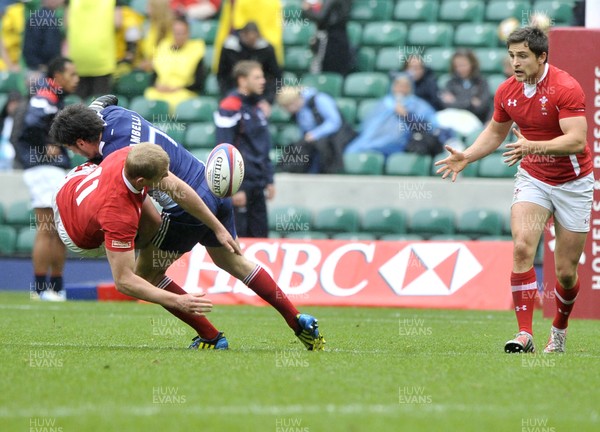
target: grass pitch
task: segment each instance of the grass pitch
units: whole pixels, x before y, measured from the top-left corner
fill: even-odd
[[[326,352],[307,352],[272,308],[216,306],[210,318],[228,337],[231,348],[228,352],[187,351],[193,332],[155,304],[71,302],[60,304],[30,302],[26,294],[1,292],[0,297],[0,370],[0,430],[5,431],[251,431],[294,432],[340,431],[452,431],[579,432],[600,430],[599,322],[578,320],[571,322],[567,355],[504,355],[503,344],[515,331],[516,324],[513,312],[489,312],[356,308],[307,308],[302,311],[317,315],[328,345]],[[551,322],[535,314],[537,350],[543,349]]]

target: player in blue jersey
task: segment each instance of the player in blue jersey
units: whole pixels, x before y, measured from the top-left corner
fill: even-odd
[[[214,263],[243,282],[278,311],[308,350],[323,350],[325,341],[319,331],[316,318],[306,314],[300,314],[270,275],[260,266],[234,251],[240,251],[237,242],[231,198],[218,198],[210,192],[204,176],[205,165],[180,145],[137,113],[118,106],[115,96],[103,96],[87,107],[80,104],[69,106],[55,117],[50,133],[54,142],[67,147],[74,152],[91,160],[98,160],[121,148],[143,142],[151,142],[159,145],[168,153],[170,160],[169,170],[193,188],[231,235],[231,239],[222,235],[218,237],[202,222],[188,214],[165,194],[158,191],[150,191],[152,195],[164,209],[161,218],[145,217],[140,223],[138,246],[146,244],[147,232],[153,234],[150,242],[141,249],[136,264],[136,273],[157,286],[182,295],[186,292],[165,275],[167,267],[182,254],[189,251],[198,243],[205,246]],[[179,316],[199,333],[189,348],[214,349],[224,349],[228,347],[227,339],[204,317],[193,317],[193,326],[188,315]],[[153,258],[161,251],[168,252],[168,259],[160,261],[160,266]]]

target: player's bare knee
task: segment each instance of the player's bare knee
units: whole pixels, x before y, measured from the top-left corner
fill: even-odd
[[[519,239],[515,239],[514,243],[513,254],[513,258],[516,263],[525,264],[531,262],[532,264],[535,256],[535,248],[528,242],[524,240]]]
[[[577,281],[577,276],[576,272],[569,268],[563,268],[557,267],[556,272],[556,277],[561,286],[566,289],[570,289],[574,286]]]

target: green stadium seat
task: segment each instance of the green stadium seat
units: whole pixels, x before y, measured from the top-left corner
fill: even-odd
[[[189,20],[190,32],[190,39],[200,39],[204,41],[206,45],[213,45],[215,40],[218,28],[218,20]]]
[[[457,232],[476,238],[484,235],[493,236],[498,236],[502,234],[503,222],[503,216],[498,212],[486,209],[473,209],[465,212],[459,217],[457,224]]]
[[[20,91],[25,84],[25,80],[22,74],[17,72],[12,72],[0,71],[0,93],[9,93],[12,91]]]
[[[394,72],[401,70],[403,67],[406,56],[398,47],[385,47],[381,48],[377,54],[375,67],[376,71],[389,72],[387,73]]]
[[[214,123],[191,123],[187,129],[184,141],[185,147],[189,149],[200,148],[213,149],[216,144],[216,128]]]
[[[441,3],[438,20],[445,22],[464,22],[468,21],[475,22],[481,22],[483,18],[485,9],[485,4],[479,0],[446,0]]]
[[[444,74],[440,74],[437,79],[438,88],[441,90],[445,89],[447,83],[451,78],[451,74],[447,73],[442,73]]]
[[[147,16],[147,4],[148,0],[131,0],[130,5],[131,8],[140,14],[144,16]]]
[[[402,234],[406,233],[407,216],[404,211],[391,207],[381,207],[367,210],[364,214],[362,225],[362,230],[380,236],[391,234]]]
[[[308,71],[313,57],[313,54],[309,47],[292,46],[285,49],[284,61],[285,65],[285,69],[297,73],[302,73]]]
[[[65,106],[72,105],[80,103],[82,103],[82,99],[77,95],[73,94],[68,94],[64,99]],[[0,106],[4,106],[5,105],[0,102]]]
[[[214,45],[206,45],[205,52],[205,54],[202,60],[203,62],[204,67],[210,69],[210,64],[211,66],[213,62],[214,50],[215,52]]]
[[[498,44],[497,27],[495,24],[487,23],[464,23],[458,25],[455,32],[454,43],[456,46],[463,47],[496,47]]]
[[[120,94],[116,94],[115,96],[117,96],[118,100],[118,106],[120,106],[127,109],[129,108],[130,100],[130,98],[124,95]],[[84,101],[80,101],[83,103],[84,103]]]
[[[477,160],[468,164],[462,172],[458,175],[465,177],[477,177],[478,175],[479,160]],[[441,176],[441,174],[436,174],[436,171],[441,167],[433,165],[438,161],[444,159],[448,156],[448,152],[444,151],[434,157],[432,162],[431,169],[431,176]]]
[[[397,47],[405,44],[407,29],[405,24],[396,22],[386,21],[384,22],[370,22],[365,24],[362,35],[362,45],[379,47],[386,46],[392,46]]]
[[[269,132],[273,145],[277,144],[277,142],[279,131],[277,126],[271,123],[268,126]]]
[[[451,58],[455,51],[455,48],[439,47],[432,47],[427,49],[425,53],[425,57],[427,61],[427,66],[431,68],[435,72],[440,73],[447,73],[450,69],[450,62]]]
[[[269,120],[270,123],[278,125],[279,124],[288,124],[291,118],[290,113],[277,104],[274,104],[270,107],[272,108],[271,113]]]
[[[492,74],[487,76],[488,85],[491,93],[494,95],[500,85],[501,84],[507,79],[504,74]]]
[[[374,71],[376,58],[376,50],[371,47],[362,47],[358,50],[357,57],[357,67],[358,71],[363,72],[370,72]]]
[[[383,170],[385,158],[381,153],[373,152],[365,152],[361,153],[348,153],[343,155],[344,165],[344,174],[363,175],[379,175],[383,174]]]
[[[380,240],[385,241],[422,241],[426,239],[422,236],[417,234],[388,234],[380,237]]]
[[[344,79],[342,75],[336,73],[326,72],[315,74],[305,74],[302,78],[302,84],[306,87],[312,87],[320,91],[328,94],[335,98],[341,96]]]
[[[194,149],[190,150],[190,153],[199,160],[205,162],[206,162],[209,155],[212,150],[211,149],[207,149],[201,148],[203,149]]]
[[[117,94],[121,94],[129,98],[143,95],[145,89],[150,86],[151,78],[151,74],[139,71],[135,71],[120,77],[115,86],[115,91]]]
[[[448,23],[427,23],[419,22],[411,25],[408,34],[408,45],[419,46],[440,46],[451,47],[453,40],[453,26]]]
[[[18,201],[8,205],[5,209],[5,224],[10,225],[21,227],[28,226],[35,227],[35,219],[34,214],[32,209],[31,211],[30,204],[26,201]]]
[[[268,238],[277,239],[283,238],[282,237],[281,233],[276,232],[272,231],[269,231],[268,234]]]
[[[76,154],[69,150],[68,151],[70,159],[70,168],[74,168],[87,162],[88,160],[86,157]]]
[[[204,91],[205,95],[220,98],[221,95],[217,77],[216,75],[211,73],[207,77],[205,81]]]
[[[15,251],[19,254],[23,254],[30,255],[33,249],[36,234],[36,230],[32,229],[21,229],[18,234]]]
[[[4,206],[2,202],[0,202],[0,227],[5,221],[5,213]]]
[[[372,72],[355,72],[357,73],[352,73],[347,76],[344,83],[344,95],[348,97],[361,98],[378,98],[383,96],[388,93],[390,84],[388,76],[384,73]]]
[[[356,122],[357,105],[355,100],[351,98],[336,98],[336,104],[342,115],[347,122],[352,125]]]
[[[504,217],[503,231],[503,235],[510,235],[512,239],[511,217],[510,213]]]
[[[2,93],[0,93],[0,110],[4,109],[8,100],[8,94]]]
[[[366,22],[375,21],[382,21],[391,19],[394,7],[392,0],[354,0],[352,7],[350,16],[351,20]]]
[[[455,233],[454,220],[454,214],[451,209],[441,208],[428,208],[419,210],[412,214],[410,220],[408,227],[408,232],[418,234],[428,238],[435,235],[444,234],[448,235]]]
[[[400,0],[396,5],[394,12],[394,19],[404,22],[435,22],[438,14],[438,0]]]
[[[359,230],[360,220],[358,212],[354,208],[333,207],[322,209],[316,213],[314,221],[314,229],[318,231],[324,232],[331,234],[338,232],[356,232]]]
[[[503,62],[506,57],[508,57],[507,50],[504,48],[498,48],[494,49],[486,48],[477,48],[473,50],[475,54],[479,61],[480,71],[485,74],[489,74],[496,73],[503,74]]]
[[[518,164],[511,167],[504,163],[504,158],[500,152],[495,152],[480,160],[478,177],[497,178],[510,178],[514,177],[517,171]]]
[[[530,9],[530,5],[529,1],[501,0],[493,0],[486,6],[485,19],[487,21],[498,23],[506,18],[515,17],[520,23],[525,13],[526,15]]]
[[[362,37],[362,25],[357,22],[349,21],[347,24],[347,32],[349,41],[351,46],[356,47],[360,45]]]
[[[328,239],[329,237],[327,233],[315,231],[298,231],[296,232],[291,232],[286,235],[286,238],[292,239],[305,240],[315,240]]]
[[[533,5],[532,14],[538,13],[542,13],[546,15],[551,19],[551,23],[553,26],[557,24],[561,25],[570,24],[573,17],[573,4],[571,1],[545,0],[538,0]]]
[[[281,146],[286,146],[297,142],[302,139],[302,134],[300,130],[297,125],[293,124],[289,124],[281,128],[281,129],[278,135],[278,141],[277,143]]]
[[[361,232],[349,232],[347,233],[340,233],[334,234],[331,238],[335,240],[358,241],[373,241],[377,239],[373,234]]]
[[[380,103],[380,99],[376,99],[366,99],[361,101],[358,106],[357,115],[357,121],[360,125],[370,114],[372,114],[376,106]]]
[[[218,109],[218,104],[217,99],[209,97],[197,97],[180,103],[175,110],[175,117],[178,122],[188,123],[199,122],[214,122],[214,114]]]
[[[386,175],[406,176],[429,176],[432,158],[428,155],[420,155],[413,153],[395,153],[388,156],[386,161],[385,172]]]
[[[17,237],[17,231],[13,226],[0,225],[0,255],[11,255],[15,252]]]
[[[479,241],[512,241],[512,236],[508,235],[498,235],[496,236],[481,236],[476,239]]]
[[[434,235],[429,238],[429,241],[446,241],[457,242],[468,241],[472,240],[469,236],[460,234],[441,234],[437,235]]]
[[[314,35],[316,31],[316,27],[313,23],[309,23],[309,25],[305,25],[305,23],[290,23],[285,25],[284,24],[283,35],[283,42],[285,47],[297,45],[305,47],[309,45],[310,38]]]
[[[268,216],[268,224],[269,230],[283,234],[287,236],[291,233],[296,233],[310,231],[312,227],[312,214],[309,208],[298,206],[286,206],[284,207],[278,207],[269,211]]]
[[[136,96],[131,101],[129,109],[138,113],[147,120],[153,123],[168,121],[169,111],[169,106],[167,102],[158,100],[149,100],[142,96]]]

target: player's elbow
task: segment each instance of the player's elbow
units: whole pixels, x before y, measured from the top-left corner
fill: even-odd
[[[585,137],[579,137],[574,140],[573,147],[573,151],[575,154],[579,154],[584,152],[587,144],[586,141]]]

